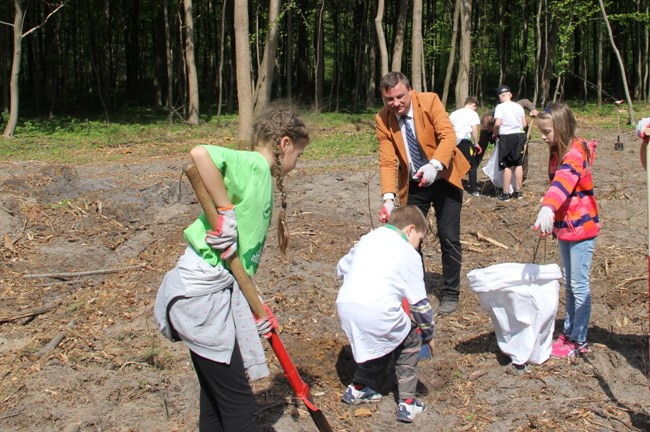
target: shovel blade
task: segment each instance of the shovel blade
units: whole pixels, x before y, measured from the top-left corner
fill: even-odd
[[[269,342],[277,358],[280,363],[287,378],[296,395],[302,400],[309,412],[319,432],[334,432],[327,419],[321,410],[314,405],[309,389],[308,385],[303,381],[291,360],[288,353],[276,331],[272,330]]]

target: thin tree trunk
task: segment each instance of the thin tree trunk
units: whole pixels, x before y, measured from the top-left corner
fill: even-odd
[[[239,107],[239,120],[237,136],[238,144],[240,148],[246,148],[250,147],[253,122],[253,99],[251,83],[251,54],[249,44],[248,0],[235,0],[234,5],[234,19],[235,41],[237,91]]]
[[[422,17],[423,9],[422,0],[414,0],[413,3],[412,31],[411,36],[411,83],[414,90],[418,91],[422,91],[422,54],[423,50],[422,43]]]
[[[0,112],[5,113],[9,113],[9,76],[7,68],[8,66],[7,55],[3,54],[10,52],[9,44],[6,36],[8,32],[0,31],[0,51],[4,52],[0,56],[0,81],[2,89],[1,91],[2,95],[2,107],[0,107]]]
[[[112,40],[111,23],[110,0],[104,0],[102,14],[103,12],[103,22],[102,55],[103,57],[101,73],[101,97],[105,112],[105,118],[108,123],[110,121],[109,114],[112,110],[112,98],[111,94],[112,76]]]
[[[469,76],[471,60],[471,30],[472,4],[472,0],[461,0],[462,8],[460,15],[461,25],[461,33],[460,48],[457,77],[455,89],[456,109],[461,108],[464,104],[465,99],[469,96]]]
[[[163,6],[164,29],[165,39],[166,64],[167,78],[167,97],[166,104],[168,112],[168,119],[170,123],[173,118],[173,64],[173,56],[171,40],[169,5],[167,0],[162,0]]]
[[[518,90],[517,94],[521,97],[526,96],[527,98],[526,89],[527,77],[526,68],[529,56],[528,44],[529,22],[529,7],[527,1],[523,1],[522,31],[521,56],[520,71],[520,77],[518,85]]]
[[[139,25],[141,20],[140,13],[140,0],[127,0],[124,2],[125,8],[128,11],[126,19],[125,51],[126,57],[126,77],[128,93],[128,97],[134,100],[138,100],[141,86],[139,82],[140,74],[140,44],[139,39],[140,29]]]
[[[620,53],[616,45],[614,40],[613,35],[606,12],[604,7],[603,0],[599,0],[600,8],[603,16],[604,22],[608,32],[610,43],[618,61],[628,107],[629,120],[629,124],[634,124],[635,120],[632,102],[629,91],[625,69]]]
[[[177,67],[177,74],[178,76],[177,83],[179,99],[183,114],[183,118],[187,119],[188,114],[187,97],[188,99],[187,90],[187,84],[188,80],[187,75],[187,65],[184,46],[185,45],[184,38],[184,28],[183,19],[177,7],[176,13],[178,28],[178,45],[179,53],[178,57],[179,59]]]
[[[643,34],[644,46],[643,65],[644,63],[645,72],[643,75],[643,97],[646,102],[650,101],[650,59],[647,58],[650,57],[650,29],[646,25]],[[645,11],[646,17],[650,12],[650,2],[646,6]]]
[[[257,80],[256,90],[255,90],[253,103],[254,107],[254,114],[257,115],[265,110],[271,99],[271,93],[273,82],[273,73],[279,37],[280,21],[279,23],[280,0],[270,0],[269,9],[269,27],[266,34],[266,39],[263,52],[263,57]]]
[[[375,35],[375,39],[369,43],[368,62],[368,74],[366,94],[366,103],[365,105],[366,109],[370,109],[374,107],[375,95],[377,78],[376,75],[377,70],[375,66],[376,61],[378,41],[376,33]],[[339,43],[337,37],[337,54],[339,50]],[[369,36],[372,37],[372,32],[368,29]],[[337,109],[338,107],[338,99],[337,101]],[[375,16],[377,15],[375,10]]]
[[[385,0],[378,0],[377,5],[377,13],[374,21],[375,23],[375,29],[377,37],[377,41],[379,46],[381,62],[381,75],[382,77],[389,72],[388,67],[388,53],[386,41],[385,36],[383,29],[384,1]]]
[[[504,1],[498,0],[494,2],[495,4],[495,9],[497,24],[496,22],[497,32],[497,43],[499,63],[499,84],[503,83],[507,75],[506,71],[507,65],[506,58],[505,37],[504,30],[505,26],[504,19]]]
[[[402,57],[403,53],[406,28],[406,23],[408,7],[408,3],[407,0],[399,0],[399,13],[395,32],[393,54],[391,69],[391,71],[401,71],[402,63]]]
[[[452,33],[450,45],[450,50],[446,73],[443,89],[443,95],[441,101],[444,107],[446,106],[452,74],[455,61],[456,45],[458,29],[458,24],[462,0],[456,0],[455,3],[453,18]]]
[[[198,78],[195,60],[194,47],[194,35],[193,12],[193,7],[192,0],[184,0],[185,24],[185,52],[187,72],[189,96],[189,107],[187,121],[190,125],[199,125],[199,99]]]
[[[355,22],[354,27],[358,36],[356,38],[357,42],[356,47],[356,65],[355,72],[353,100],[355,112],[359,105],[363,104],[365,88],[364,85],[366,81],[367,64],[365,55],[368,47],[367,35],[369,32],[367,25],[369,25],[367,21],[369,16],[368,3],[364,2],[358,5],[360,9],[359,20]]]
[[[320,9],[318,13],[318,17],[316,25],[315,42],[315,49],[316,51],[315,56],[314,75],[314,112],[320,112],[323,97],[324,75],[324,38],[323,21],[325,2],[326,1],[322,0],[320,5]]]
[[[45,29],[45,49],[46,71],[45,75],[47,100],[49,107],[49,119],[52,119],[54,115],[54,110],[57,98],[57,92],[59,85],[59,63],[60,59],[59,38],[60,37],[57,33],[59,29],[52,26],[47,26]],[[48,13],[51,13],[54,7],[53,5],[45,5],[48,9]]]
[[[602,20],[598,20],[598,52],[597,75],[597,103],[599,107],[602,106],[603,71],[603,29]]]
[[[635,22],[635,27],[634,31],[635,35],[634,40],[632,44],[633,48],[636,53],[633,58],[635,65],[634,71],[635,75],[635,84],[633,90],[633,98],[640,101],[642,92],[642,78],[643,70],[642,72],[643,57],[643,45],[642,28],[640,22]],[[640,16],[641,12],[640,5],[640,0],[635,0],[636,7],[636,11]],[[647,28],[647,23],[642,27]]]
[[[292,20],[293,14],[291,8],[287,13],[287,34],[286,38],[287,42],[286,47],[286,56],[285,65],[286,83],[285,85],[286,89],[286,96],[289,101],[293,100],[292,99],[292,85],[293,63],[293,31]]]
[[[217,77],[217,88],[218,92],[217,103],[217,125],[220,125],[220,118],[222,105],[223,91],[223,70],[224,62],[225,40],[225,20],[227,0],[223,0],[222,8],[221,21],[220,41],[219,48],[220,49],[219,56],[219,61]]]
[[[3,133],[3,137],[13,137],[17,123],[19,107],[19,83],[21,64],[23,31],[24,9],[28,0],[14,0],[15,12],[13,27],[13,56],[10,83],[10,94],[11,94],[9,119],[8,120]]]
[[[537,39],[536,44],[535,65],[534,90],[533,103],[536,107],[538,97],[540,93],[541,62],[542,44],[542,38],[541,17],[543,8],[544,0],[540,0],[538,4],[538,10],[536,20],[536,27]]]

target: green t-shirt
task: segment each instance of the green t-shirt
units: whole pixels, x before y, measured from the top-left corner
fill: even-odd
[[[260,153],[249,151],[239,151],[217,146],[205,145],[204,147],[223,176],[226,190],[231,201],[235,206],[237,220],[238,242],[238,248],[237,252],[248,274],[252,276],[257,270],[272,217],[273,192],[272,175],[268,162]],[[184,237],[195,251],[206,261],[212,265],[223,264],[218,252],[210,248],[205,241],[206,231],[210,228],[204,213],[184,231]]]

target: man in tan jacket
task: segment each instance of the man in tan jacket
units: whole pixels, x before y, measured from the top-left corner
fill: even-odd
[[[469,169],[469,164],[456,146],[456,134],[445,109],[436,93],[422,93],[411,90],[408,78],[400,72],[390,72],[382,78],[380,86],[384,107],[376,116],[376,134],[379,146],[380,181],[383,203],[379,218],[382,223],[387,221],[397,198],[400,205],[416,205],[426,217],[430,207],[434,208],[441,249],[443,283],[439,313],[453,313],[458,307],[460,291],[460,275],[462,256],[460,240],[460,221],[463,190],[462,179]]]

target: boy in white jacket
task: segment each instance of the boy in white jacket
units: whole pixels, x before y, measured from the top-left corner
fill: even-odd
[[[428,230],[428,225],[420,210],[414,206],[405,206],[394,209],[387,224],[365,235],[338,263],[337,275],[344,280],[336,301],[337,310],[342,327],[350,341],[357,368],[352,382],[347,388],[341,400],[349,404],[380,402],[383,396],[376,392],[377,382],[391,359],[394,359],[399,393],[398,421],[412,422],[415,416],[426,409],[424,403],[415,398],[417,380],[417,361],[422,343],[428,343],[432,354],[434,350],[433,336],[434,332],[433,313],[425,291],[422,262],[418,250]],[[407,299],[414,322],[407,314],[402,306],[403,299]],[[419,327],[421,334],[416,333]]]

